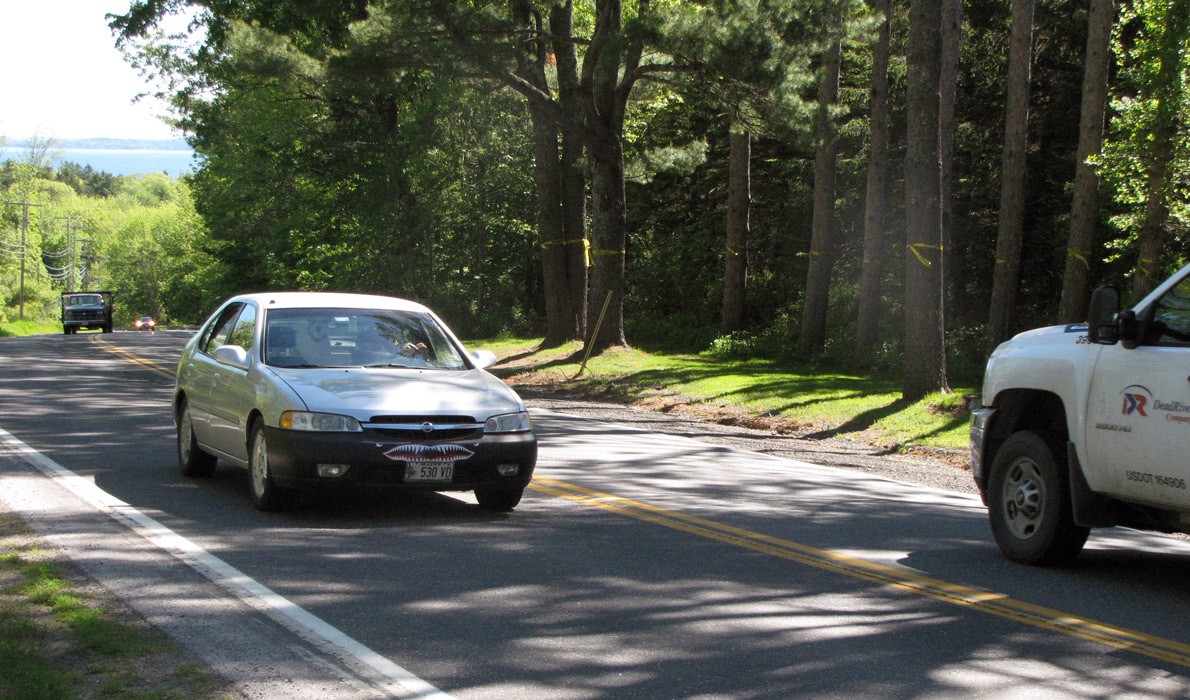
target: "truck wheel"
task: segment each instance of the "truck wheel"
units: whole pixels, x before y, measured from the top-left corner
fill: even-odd
[[[1036,565],[1060,565],[1071,562],[1081,550],[1089,534],[1089,528],[1078,526],[1073,522],[1069,490],[1067,483],[1065,450],[1053,440],[1034,432],[1022,431],[1011,435],[999,449],[993,463],[988,488],[988,507],[991,526],[995,539],[1004,556],[1014,561]]]
[[[209,477],[215,472],[217,461],[215,457],[201,450],[194,435],[192,418],[187,404],[183,402],[179,415],[177,427],[177,453],[179,465],[184,476],[193,477]]]

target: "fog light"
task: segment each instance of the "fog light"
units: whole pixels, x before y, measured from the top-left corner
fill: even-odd
[[[336,478],[341,477],[348,472],[350,465],[342,464],[319,464],[317,467],[318,476],[326,478]]]
[[[497,471],[500,476],[508,477],[515,476],[519,473],[520,465],[516,464],[502,464],[497,466]]]

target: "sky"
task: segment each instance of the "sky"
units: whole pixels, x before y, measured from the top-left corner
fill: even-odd
[[[133,98],[148,87],[137,71],[125,61],[106,22],[105,14],[124,14],[131,0],[4,0],[0,16],[0,135],[9,141],[34,136],[63,140],[89,138],[170,139],[184,136],[158,119],[169,114],[165,104],[146,98],[133,105]]]

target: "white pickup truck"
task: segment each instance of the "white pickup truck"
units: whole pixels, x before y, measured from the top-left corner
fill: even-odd
[[[1094,291],[1088,323],[1027,331],[1000,345],[988,360],[980,406],[973,411],[970,433],[972,473],[987,506],[995,540],[1006,558],[1029,564],[1056,565],[1070,562],[1081,550],[1091,528],[1119,525],[1147,530],[1190,533],[1190,267],[1186,266],[1131,309],[1119,310],[1119,293],[1111,287]]]

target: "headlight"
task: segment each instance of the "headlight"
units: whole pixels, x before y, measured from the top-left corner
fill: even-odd
[[[362,432],[362,428],[359,422],[352,417],[332,414],[296,411],[287,411],[282,413],[280,420],[280,427],[285,429],[301,431],[332,432]]]
[[[490,433],[527,432],[533,430],[528,412],[513,413],[495,416],[487,419],[485,423],[484,432]]]

